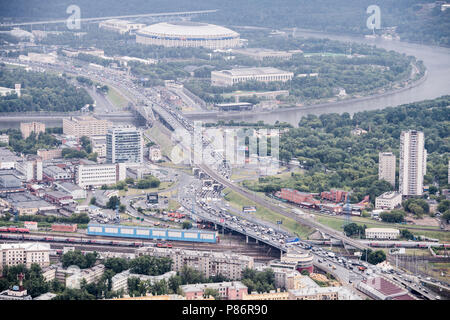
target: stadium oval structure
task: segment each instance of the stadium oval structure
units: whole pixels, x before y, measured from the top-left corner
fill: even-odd
[[[230,48],[238,46],[240,41],[240,34],[227,28],[211,24],[186,21],[183,22],[164,22],[151,25],[147,27],[143,28],[136,32],[136,42],[148,45],[159,45],[167,47],[203,47],[211,49],[215,49]]]

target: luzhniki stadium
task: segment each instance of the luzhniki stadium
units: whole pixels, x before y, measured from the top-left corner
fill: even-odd
[[[159,45],[167,47],[202,47],[212,49],[217,49],[230,48],[238,46],[240,41],[240,35],[236,32],[224,27],[205,23],[191,22],[187,20],[182,22],[164,22],[151,25],[147,27],[143,28],[136,32],[136,42],[148,45]]]

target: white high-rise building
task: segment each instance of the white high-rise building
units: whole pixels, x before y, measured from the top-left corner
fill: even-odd
[[[123,127],[115,127],[108,130],[106,137],[106,163],[143,163],[143,143],[142,132],[138,131],[135,127],[129,126]]]
[[[379,180],[385,180],[395,187],[396,162],[396,156],[391,152],[380,152],[379,155]]]
[[[426,172],[426,166],[427,152],[424,147],[424,136],[423,132],[412,130],[407,131],[402,131],[400,138],[400,163],[399,186],[399,192],[403,195],[422,195],[423,191],[423,179]]]

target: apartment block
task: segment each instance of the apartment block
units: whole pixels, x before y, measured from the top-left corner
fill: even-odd
[[[83,136],[91,137],[92,136],[102,136],[106,135],[108,128],[112,126],[111,121],[98,119],[92,116],[74,116],[76,117],[66,118],[63,119],[63,133],[66,135],[70,135],[79,138]]]
[[[420,196],[423,192],[423,179],[426,172],[427,151],[424,147],[425,140],[423,132],[412,130],[407,131],[402,131],[400,138],[400,158],[399,191],[402,195],[409,196]]]
[[[32,122],[28,123],[20,123],[20,130],[24,139],[28,138],[31,134],[33,132],[37,135],[42,132],[43,133],[45,133],[45,125],[44,123],[36,122]]]
[[[254,265],[254,259],[251,257],[233,253],[213,252],[188,250],[159,248],[149,247],[143,247],[145,248],[140,248],[136,251],[137,255],[146,255],[164,257],[169,257],[173,260],[172,269],[174,271],[181,271],[184,266],[187,266],[201,272],[206,277],[211,277],[220,274],[231,280],[237,280],[242,278],[242,273],[247,268],[253,269]]]
[[[395,186],[396,166],[396,156],[391,152],[380,152],[379,155],[379,180],[385,180],[391,184],[393,186]]]
[[[36,263],[42,268],[46,267],[50,265],[50,261],[49,257],[50,251],[50,245],[41,243],[7,243],[5,244],[0,244],[0,269],[6,266],[15,266],[21,264],[25,265],[27,268],[31,268],[31,264]]]

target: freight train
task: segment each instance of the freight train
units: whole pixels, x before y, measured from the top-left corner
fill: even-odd
[[[29,229],[27,228],[9,227],[0,227],[0,232],[18,233],[30,233]]]

